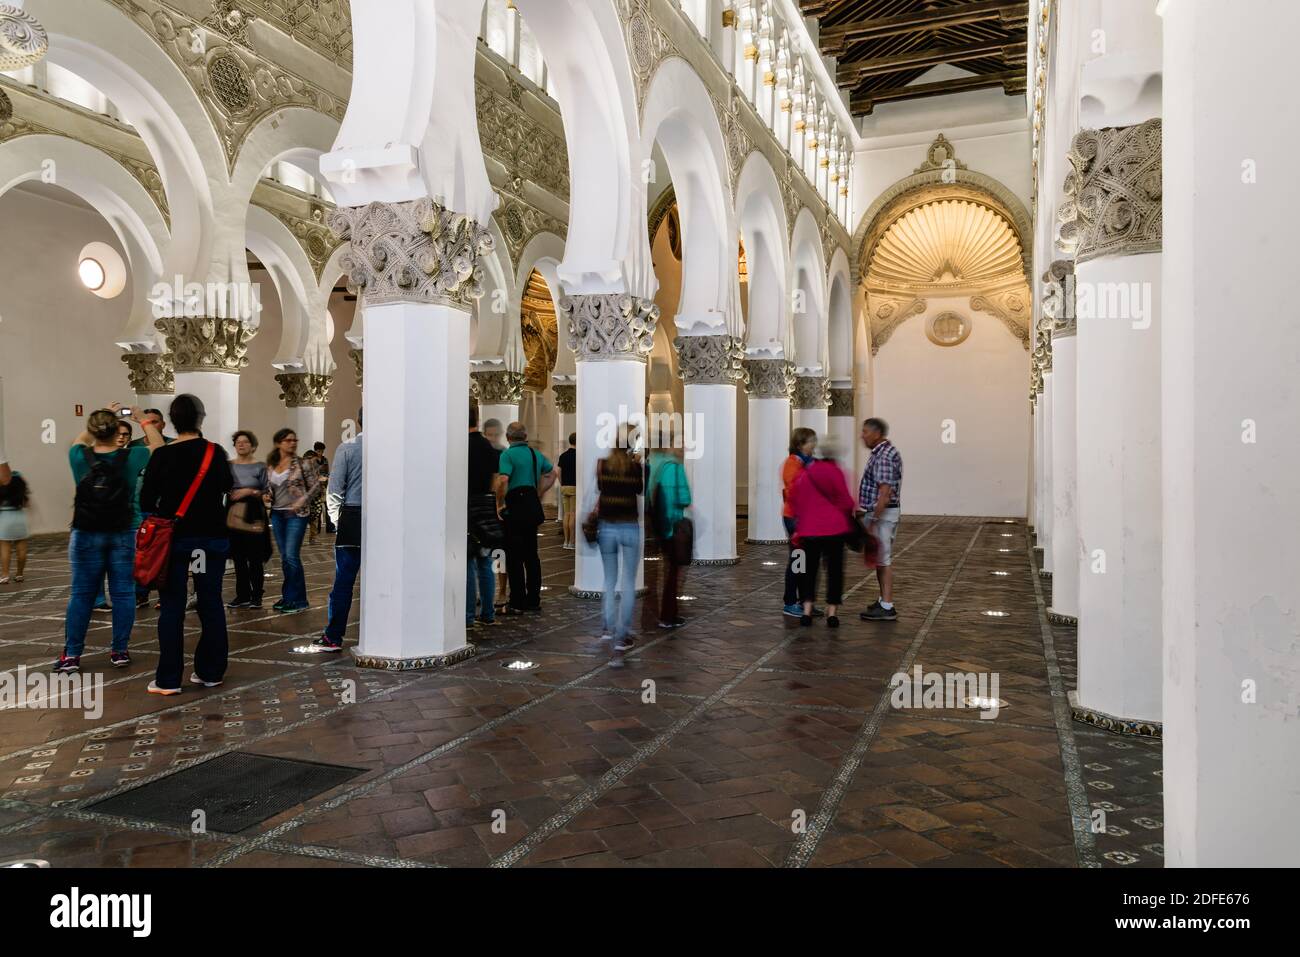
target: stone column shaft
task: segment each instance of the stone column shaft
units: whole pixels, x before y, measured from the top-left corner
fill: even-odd
[[[787,537],[782,519],[783,500],[780,467],[788,453],[791,416],[790,400],[794,377],[792,364],[783,358],[750,358],[745,361],[746,381],[749,397],[748,420],[748,541],[770,543],[786,542]]]

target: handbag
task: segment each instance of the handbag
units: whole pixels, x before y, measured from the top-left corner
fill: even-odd
[[[155,515],[146,517],[137,532],[133,577],[140,587],[157,587],[167,574],[175,525],[184,517],[209,469],[214,454],[215,446],[208,442],[199,469],[173,519],[168,519]]]
[[[232,502],[227,510],[226,525],[230,531],[243,534],[261,535],[266,532],[268,525],[265,507],[259,497],[249,497]]]
[[[538,485],[540,480],[536,452],[530,448],[529,450],[532,455],[534,471],[534,482],[532,486],[518,486],[508,492],[505,498],[506,513],[510,522],[523,526],[530,526],[535,529],[544,523],[545,518]]]
[[[502,546],[506,539],[506,533],[497,511],[495,493],[488,492],[471,495],[469,499],[468,512],[468,532],[480,547],[491,549]]]

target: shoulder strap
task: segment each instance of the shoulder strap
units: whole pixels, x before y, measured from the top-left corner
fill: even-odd
[[[86,465],[89,470],[93,470],[96,462],[92,448],[89,446],[82,445],[83,457]]]
[[[215,447],[213,443],[207,442],[203,458],[197,474],[190,486],[180,505],[175,517],[179,521],[185,515],[203,480],[207,473],[213,457]]]
[[[530,447],[529,448],[532,458],[534,469],[534,487],[539,489],[540,481],[540,477],[536,451]]]

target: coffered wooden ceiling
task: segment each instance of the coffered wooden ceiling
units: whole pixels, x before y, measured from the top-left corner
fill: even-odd
[[[871,114],[876,104],[996,87],[1011,95],[1026,92],[1026,75],[1028,0],[799,0],[803,15],[817,17],[820,25],[819,43],[822,54],[837,58],[837,83],[851,92],[851,111],[857,115]],[[931,68],[948,63],[974,75],[910,85]]]

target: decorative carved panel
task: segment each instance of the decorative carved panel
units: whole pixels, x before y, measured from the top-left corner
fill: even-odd
[[[1077,234],[1076,264],[1107,256],[1133,255],[1160,251],[1162,247],[1162,122],[1157,118],[1134,126],[1082,131],[1075,136],[1069,156],[1074,178],[1074,211],[1077,217],[1070,238]]]
[[[653,338],[660,310],[651,300],[626,294],[615,293],[567,296],[560,300],[561,312],[568,331],[569,343],[579,361],[635,360],[644,363],[653,348]]]

